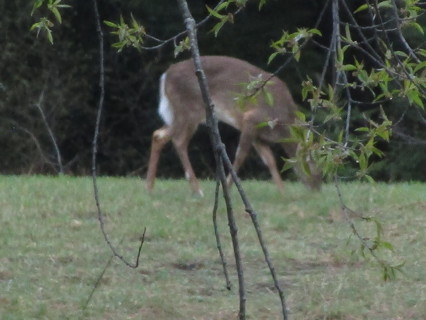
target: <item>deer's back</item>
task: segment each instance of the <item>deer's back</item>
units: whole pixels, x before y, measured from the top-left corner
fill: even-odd
[[[245,115],[249,115],[255,121],[259,122],[271,121],[276,123],[286,124],[294,122],[294,111],[296,107],[293,99],[285,83],[276,77],[271,78],[257,94],[255,99],[248,98],[256,91],[247,91],[247,85],[255,79],[268,80],[271,74],[244,61],[234,58],[222,56],[203,56],[202,65],[208,81],[211,96],[215,106],[216,114],[219,120],[240,129]],[[200,122],[204,121],[205,117],[204,107],[198,82],[192,60],[186,60],[171,66],[167,72],[166,93],[176,109],[183,109],[179,111]],[[273,96],[272,101],[266,95]],[[244,103],[237,103],[239,98]]]

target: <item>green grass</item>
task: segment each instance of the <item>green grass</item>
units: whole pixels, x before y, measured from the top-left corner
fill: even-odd
[[[237,283],[223,203],[219,213],[222,241],[229,264],[233,287],[229,293],[226,289],[213,232],[211,216],[214,182],[203,181],[205,198],[193,198],[185,181],[158,181],[153,195],[147,195],[141,180],[132,178],[100,178],[99,182],[102,207],[107,216],[106,228],[121,253],[133,262],[144,226],[147,230],[139,269],[132,270],[115,259],[107,269],[88,306],[83,310],[91,291],[111,255],[99,229],[90,178],[30,176],[0,176],[0,320],[26,319],[235,319],[238,311]],[[404,272],[393,282],[383,282],[380,268],[370,259],[351,254],[358,246],[340,212],[336,193],[332,185],[325,185],[321,193],[311,194],[298,183],[287,183],[284,195],[279,194],[270,182],[248,181],[244,183],[256,210],[290,309],[291,319],[426,319],[426,185],[417,183],[385,184],[370,185],[357,183],[343,184],[342,191],[348,206],[380,220],[384,228],[384,239],[394,245],[393,253],[383,252],[382,256],[395,265],[405,260]],[[237,218],[246,279],[249,319],[279,319],[279,303],[250,221],[241,204],[236,200],[234,207]],[[371,226],[359,221],[358,226],[367,237],[372,235]],[[238,196],[233,189],[234,200]]]

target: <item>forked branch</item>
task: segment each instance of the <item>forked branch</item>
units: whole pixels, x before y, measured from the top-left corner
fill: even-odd
[[[257,214],[253,209],[244,191],[237,175],[227,154],[219,133],[218,122],[214,115],[214,106],[209,91],[207,80],[202,67],[196,31],[196,25],[187,4],[186,0],[177,0],[183,16],[190,41],[191,51],[194,62],[196,73],[206,110],[206,121],[209,129],[209,133],[215,156],[217,169],[217,178],[221,183],[227,211],[228,221],[234,252],[239,284],[239,292],[240,302],[239,319],[246,319],[246,305],[245,288],[243,268],[238,239],[237,234],[237,229],[226,177],[224,165],[230,171],[247,211],[250,215],[253,223],[266,260],[273,278],[275,286],[278,290],[282,307],[283,319],[288,320],[288,314],[283,293],[277,280],[274,268],[271,261],[260,227],[257,220]]]
[[[231,291],[231,282],[230,282],[228,273],[227,264],[222,248],[221,244],[220,235],[217,224],[217,214],[219,198],[220,185],[220,181],[218,180],[217,179],[216,184],[213,213],[212,217],[217,246],[221,260],[226,283],[226,288]]]

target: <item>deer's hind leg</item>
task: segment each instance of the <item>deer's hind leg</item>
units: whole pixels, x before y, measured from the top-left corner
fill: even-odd
[[[247,120],[244,124],[242,129],[235,157],[233,164],[233,168],[236,174],[246,159],[249,153],[255,137],[255,127],[253,126]],[[230,173],[227,178],[227,183],[229,187],[233,183],[233,179]]]
[[[170,128],[167,126],[163,126],[163,127],[153,132],[149,162],[146,180],[146,188],[148,191],[152,191],[155,181],[157,170],[159,160],[161,152],[164,147],[172,138]]]

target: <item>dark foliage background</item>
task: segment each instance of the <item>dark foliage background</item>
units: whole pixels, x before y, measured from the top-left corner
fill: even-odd
[[[26,0],[0,0],[0,31],[0,124],[0,172],[4,174],[37,173],[56,173],[55,154],[40,113],[34,105],[40,101],[62,152],[66,173],[84,175],[90,172],[91,144],[94,127],[98,93],[98,46],[91,2],[83,0],[71,1],[73,8],[63,11],[63,25],[54,27],[55,44],[51,46],[41,35],[37,38],[35,33],[28,30],[37,17],[30,17],[32,3]],[[139,52],[130,48],[118,54],[110,45],[115,41],[106,28],[106,99],[100,139],[99,160],[100,173],[111,175],[145,175],[152,131],[163,125],[156,112],[158,97],[158,77],[174,60],[172,45],[156,50]],[[283,59],[267,67],[267,58],[272,51],[269,47],[271,41],[278,38],[284,29],[293,31],[298,27],[313,27],[325,1],[317,0],[270,0],[260,13],[255,2],[236,17],[235,23],[226,26],[216,39],[207,25],[199,31],[202,54],[220,54],[238,57],[269,70],[274,70]],[[425,124],[420,121],[416,110],[408,109],[401,103],[395,102],[385,108],[389,117],[395,121],[401,120],[395,128],[395,134],[391,144],[382,146],[387,156],[373,165],[373,177],[384,180],[426,180]],[[127,19],[131,13],[144,25],[149,33],[163,39],[169,38],[184,28],[177,6],[173,1],[128,1],[106,0],[99,3],[103,20],[118,21],[121,14]],[[300,93],[300,84],[307,75],[314,79],[318,77],[325,52],[312,46],[307,48],[298,64],[292,63],[280,75],[288,84],[303,109]],[[189,147],[194,166],[199,177],[212,177],[213,165],[206,129],[201,127]],[[171,146],[164,151],[159,175],[167,177],[182,177],[182,170]],[[256,157],[251,157],[240,173],[245,177],[267,178],[267,170],[259,170],[262,165]],[[231,154],[235,151],[239,132],[222,125],[223,137]],[[215,1],[191,0],[190,4],[195,17],[200,19],[207,14],[206,5],[214,6]],[[362,112],[376,118],[380,114],[376,107],[364,106],[356,110],[353,122],[363,122]],[[326,45],[330,26],[326,16],[319,28],[325,36],[320,40]],[[412,39],[419,44],[425,39],[413,34]],[[179,59],[186,58],[184,53]]]

